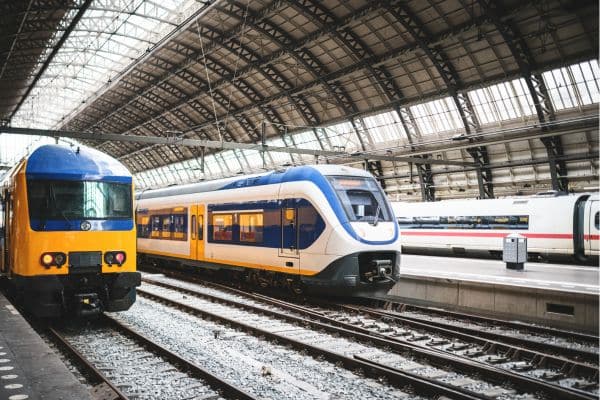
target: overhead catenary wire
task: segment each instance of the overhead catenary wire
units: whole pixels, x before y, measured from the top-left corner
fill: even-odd
[[[223,141],[223,135],[221,131],[220,123],[216,108],[210,77],[209,73],[208,68],[207,58],[205,53],[204,48],[200,26],[197,18],[195,22],[196,24],[197,32],[200,44],[203,63],[204,63],[204,68],[212,107],[215,120],[215,123],[220,143],[224,142]]]
[[[227,103],[226,114],[224,120],[224,129],[227,129],[229,118],[230,109],[232,96],[234,87],[234,83],[236,80],[238,69],[239,62],[241,58],[241,54],[243,43],[245,37],[246,25],[249,7],[249,0],[246,0],[246,6],[244,12],[242,26],[240,33],[239,45],[238,49],[237,56],[234,63],[234,69],[229,92],[227,99]]]

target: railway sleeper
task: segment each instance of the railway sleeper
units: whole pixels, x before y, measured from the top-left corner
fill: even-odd
[[[526,372],[535,369],[535,366],[525,361],[520,361],[522,362],[518,362],[513,365],[512,365],[511,369],[518,372]]]
[[[581,379],[583,380],[577,380],[573,385],[574,388],[581,390],[587,390],[585,391],[591,390],[598,387],[598,382],[596,381],[589,381],[585,380]]]

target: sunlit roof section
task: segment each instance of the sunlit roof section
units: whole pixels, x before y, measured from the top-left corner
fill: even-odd
[[[479,122],[483,125],[504,121],[515,120],[519,119],[524,120],[536,115],[535,108],[524,79],[516,79],[469,92],[468,95]]]
[[[134,175],[138,188],[156,188],[178,183],[187,183],[233,176],[244,173],[254,173],[283,166],[309,164],[336,160],[312,156],[268,151],[263,154],[256,150],[227,150],[214,154],[206,154],[203,169],[201,159],[197,158],[141,172]],[[537,123],[538,119],[532,97],[524,79],[520,78],[472,90],[466,93],[474,109],[476,118],[484,128],[494,130],[506,122],[524,127]],[[542,75],[556,111],[560,113],[570,107],[593,105],[599,102],[600,71],[597,59],[546,72]],[[464,132],[464,126],[452,97],[446,97],[437,100],[411,106],[410,112],[421,135],[419,145],[438,144],[444,141],[452,141],[453,132]],[[265,144],[273,146],[331,150],[358,151],[360,147],[355,126],[349,120],[322,127],[308,128],[279,137],[268,139]],[[408,147],[405,128],[396,111],[386,111],[362,117],[362,128],[377,152]],[[457,185],[450,178],[476,180],[474,173],[436,174],[437,187]],[[529,159],[532,151],[544,151],[537,148],[526,147],[521,149],[515,148],[512,155]],[[528,167],[507,167],[510,178],[515,185],[521,170],[533,168]],[[459,160],[461,156],[459,152],[446,152],[445,158]],[[418,191],[418,181],[410,182],[411,191]],[[396,192],[408,189],[398,186]],[[443,155],[439,153],[435,155],[440,159]]]
[[[544,73],[543,78],[548,89],[553,106],[555,110],[563,110],[573,108],[581,107],[599,102],[599,86],[600,70],[597,60],[580,63],[562,68],[552,70]]]
[[[410,107],[411,112],[414,116],[417,127],[422,135],[435,134],[451,131],[455,131],[463,128],[461,117],[452,98],[447,97],[442,99],[432,101]]]
[[[92,95],[172,30],[190,14],[205,6],[207,2],[194,0],[94,0],[56,55],[11,122],[13,126],[51,129],[57,127],[62,118],[87,101]],[[72,10],[65,18],[72,19]],[[58,38],[66,32],[57,32]]]
[[[374,142],[387,142],[394,141],[406,137],[406,133],[400,121],[398,114],[394,111],[390,112],[386,112],[372,116],[367,117],[363,119],[366,126]]]

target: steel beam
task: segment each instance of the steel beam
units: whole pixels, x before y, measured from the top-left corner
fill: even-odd
[[[505,12],[499,2],[491,0],[478,0],[485,14],[489,16],[509,48],[519,68],[521,75],[525,81],[535,108],[538,119],[541,124],[554,119],[554,113],[548,93],[541,75],[534,75],[535,60],[517,29],[513,24],[502,20]],[[566,163],[560,161],[563,154],[562,142],[559,137],[553,137],[542,141],[547,150],[552,186],[553,190],[568,192],[568,187]]]
[[[249,111],[258,106],[266,105],[291,95],[299,95],[316,87],[321,85],[325,82],[334,82],[338,79],[346,75],[365,68],[370,65],[377,66],[381,64],[413,52],[419,48],[418,45],[410,44],[401,48],[390,51],[383,54],[371,57],[366,57],[354,64],[340,69],[340,70],[320,76],[313,81],[283,92],[266,97],[258,104],[253,103],[237,109],[232,110],[226,115],[219,116],[221,119],[226,118],[235,118],[239,115]],[[270,55],[262,58],[256,63],[245,67],[238,71],[238,75],[242,75],[253,69],[262,67],[288,53],[291,49],[282,49]],[[441,33],[432,38],[433,42],[440,42],[453,35],[461,33],[466,29],[470,29],[477,25],[471,21]],[[319,36],[315,33],[299,41],[294,42],[293,51],[305,44],[311,42],[324,33],[320,31]],[[184,134],[190,134],[197,130],[209,127],[214,124],[211,120],[197,125]],[[226,76],[214,83],[212,87],[215,88],[227,83],[234,77],[230,76]],[[337,28],[333,23],[323,31],[328,32]],[[352,21],[353,16],[341,21],[342,26]],[[208,90],[207,86],[198,89],[204,91]],[[220,42],[224,39],[218,39]],[[479,22],[483,23],[484,19]]]
[[[430,45],[433,35],[425,28],[425,24],[410,10],[406,4],[401,2],[388,6],[388,10],[407,31],[431,61],[443,80],[462,120],[466,135],[473,143],[473,133],[482,130],[466,93],[459,92],[459,88],[463,85],[454,67],[449,61],[445,52],[435,46]],[[492,174],[491,169],[486,169],[485,164],[489,162],[486,149],[481,146],[476,146],[467,151],[479,166],[477,173],[481,199],[493,197]]]
[[[433,175],[431,168],[427,168],[425,164],[416,164],[418,178],[421,191],[421,195],[422,201],[435,201],[435,189]],[[414,119],[409,108],[400,108],[399,106],[396,110],[400,119],[402,125],[407,136],[411,151],[415,151],[415,139],[420,136],[418,126],[414,123]],[[428,159],[429,155],[425,154],[420,157]],[[412,164],[409,165],[411,176],[412,180]]]
[[[185,139],[174,136],[170,137],[156,137],[118,134],[110,133],[94,133],[71,131],[8,127],[0,127],[0,133],[60,137],[97,141],[108,141],[131,142],[173,146],[200,147],[221,150],[236,149],[245,150],[268,151],[338,158],[362,160],[394,161],[401,162],[411,162],[417,164],[429,164],[463,166],[471,166],[475,164],[459,161],[426,159],[411,157],[400,157],[389,155],[383,155],[375,153],[363,153],[359,152],[351,153],[336,151],[306,149],[293,147],[277,146],[247,143],[223,142],[219,141],[195,139]]]
[[[44,62],[31,83],[15,108],[11,113],[9,117],[10,121],[18,111],[22,105],[52,61],[80,20],[93,0],[85,0],[65,31]]]

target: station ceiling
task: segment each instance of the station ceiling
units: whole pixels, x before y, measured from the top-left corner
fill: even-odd
[[[598,7],[597,1],[494,1],[482,0],[340,1],[336,0],[171,2],[131,1],[1,1],[0,88],[5,94],[0,105],[0,117],[13,126],[170,138],[170,144],[86,141],[123,161],[138,177],[139,186],[153,186],[256,169],[275,165],[314,162],[358,162],[341,158],[270,155],[265,163],[257,152],[234,150],[218,153],[208,148],[199,165],[200,148],[177,145],[181,138],[244,143],[267,143],[282,146],[344,151],[365,158],[359,162],[376,175],[389,194],[398,198],[487,197],[544,190],[585,190],[598,184]],[[470,162],[477,166],[468,168],[369,159],[369,155],[414,155],[428,159]],[[85,62],[104,73],[94,75],[84,68],[73,69],[74,60]],[[91,54],[85,59],[68,58],[63,51],[68,47],[74,54]],[[63,107],[49,107],[48,98],[58,100]],[[24,100],[29,91],[39,99]],[[69,76],[84,83],[69,83]],[[48,78],[43,69],[54,72]]]

